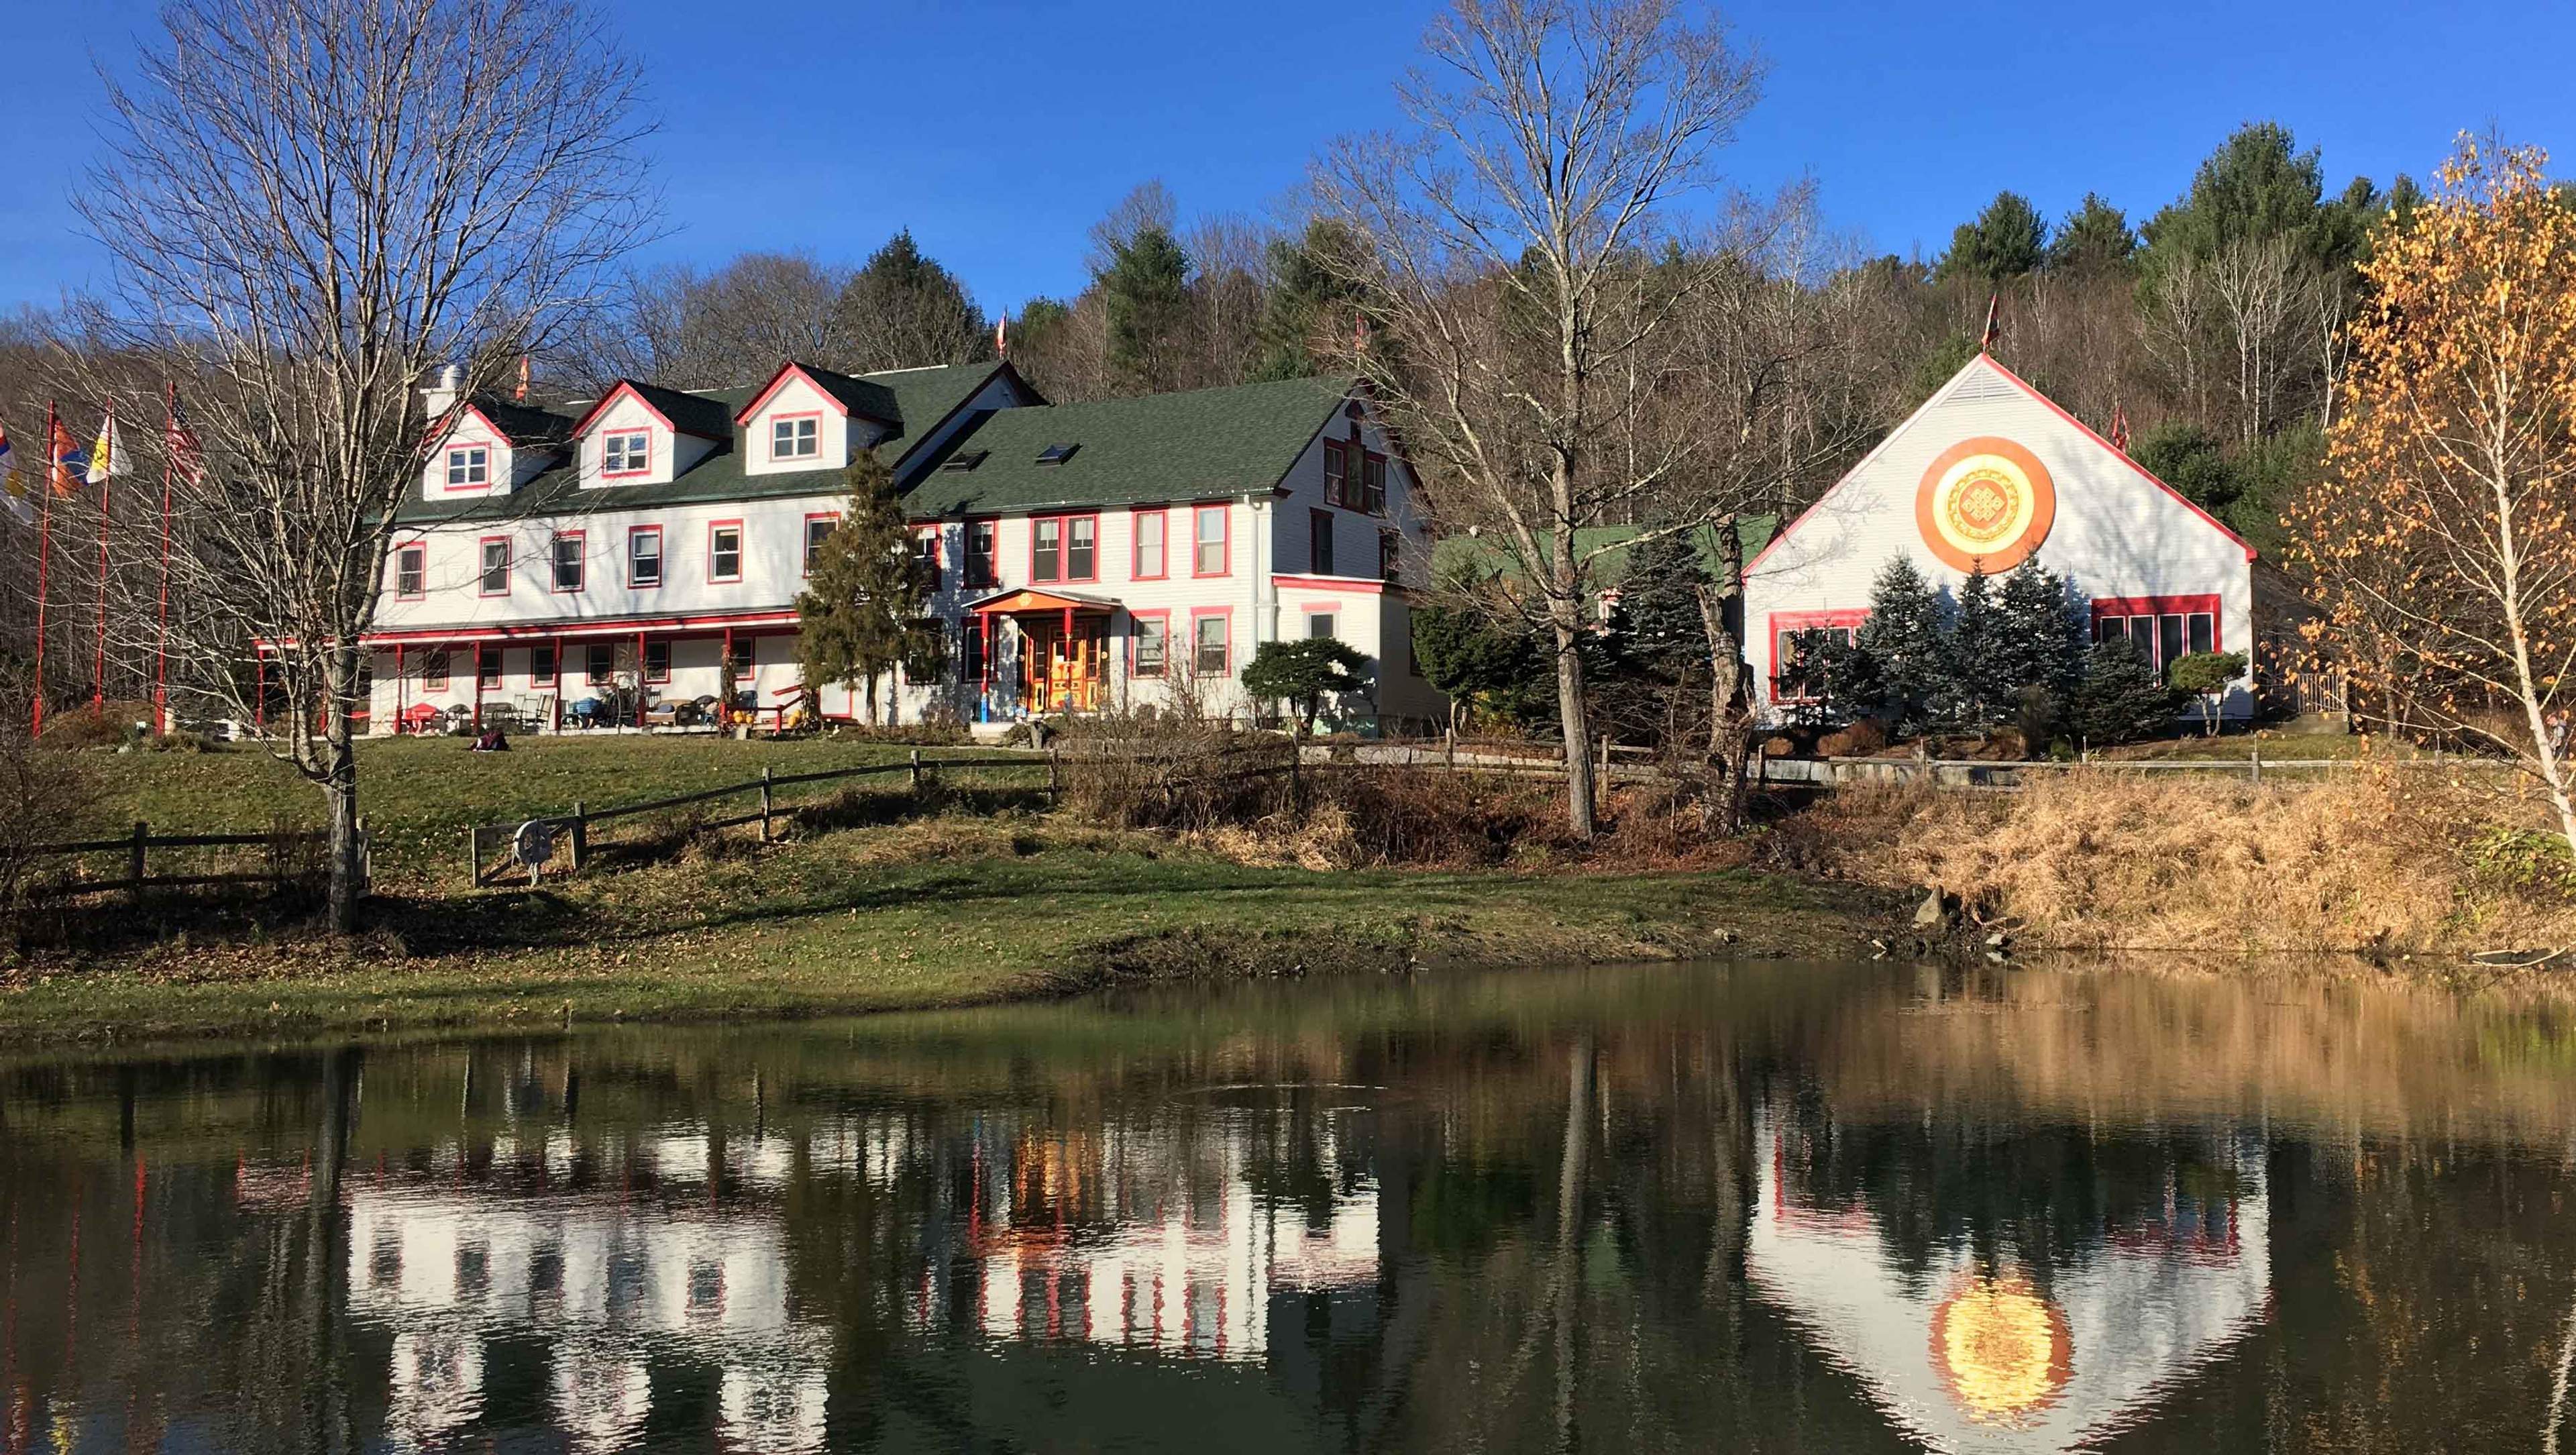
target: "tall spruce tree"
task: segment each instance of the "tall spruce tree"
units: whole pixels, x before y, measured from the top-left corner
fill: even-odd
[[[1125,393],[1148,394],[1176,389],[1191,309],[1189,289],[1190,260],[1172,233],[1162,225],[1149,223],[1128,237],[1110,242],[1108,266],[1096,277],[1106,311],[1106,361],[1116,387]]]
[[[1699,593],[1712,582],[1697,539],[1701,531],[1659,535],[1634,549],[1627,572],[1622,579],[1613,623],[1623,659],[1669,684],[1706,676],[1709,666],[1709,643]]]
[[[2037,688],[2060,702],[2072,696],[2083,675],[2086,649],[2083,623],[2075,613],[2065,579],[2044,567],[2035,556],[2027,558],[2005,577],[1996,597],[1996,622],[1991,666],[1985,675],[1992,685],[1999,718],[2011,714],[2024,689]]]
[[[1935,716],[1959,727],[1982,728],[2000,720],[2010,707],[2010,684],[1998,671],[2003,627],[1991,580],[1980,563],[1969,573],[1956,595],[1947,642],[1948,667],[1933,705]]]
[[[880,247],[844,286],[837,306],[842,332],[854,352],[853,366],[860,371],[973,362],[992,356],[989,325],[954,274],[921,252],[907,228]]]
[[[2133,259],[2140,243],[2124,212],[2096,193],[2088,193],[2078,207],[2066,217],[2047,246],[2047,266],[2052,272],[2077,275],[2103,273],[2126,267]]]
[[[2010,191],[1999,192],[1974,221],[1958,226],[1950,248],[1939,263],[1936,276],[1943,278],[1962,277],[1993,283],[2036,271],[2046,259],[2047,229],[2045,221],[2028,199]]]
[[[1335,349],[1345,345],[1358,314],[1358,289],[1348,281],[1353,270],[1340,256],[1355,246],[1347,226],[1333,219],[1316,219],[1295,239],[1275,239],[1268,248],[1271,282],[1264,296],[1257,330],[1258,350],[1253,369],[1255,379],[1276,380],[1312,376]]]
[[[937,660],[937,622],[926,618],[927,585],[912,567],[909,533],[890,469],[871,450],[858,450],[844,475],[850,493],[840,525],[816,548],[805,591],[799,596],[798,660],[809,691],[831,682],[855,690],[865,686],[867,719],[877,720],[878,682],[903,662],[919,667]]]
[[[1889,562],[1873,583],[1869,618],[1858,631],[1856,647],[1867,656],[1880,690],[1876,709],[1893,717],[1900,732],[1920,727],[1942,690],[1950,659],[1940,598],[1911,560],[1900,555]]]

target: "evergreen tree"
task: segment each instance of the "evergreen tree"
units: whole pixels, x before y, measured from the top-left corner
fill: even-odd
[[[2203,425],[2183,418],[2166,421],[2138,436],[2130,453],[2139,465],[2212,514],[2225,515],[2243,491],[2243,481],[2218,438]]]
[[[1951,247],[1938,266],[1936,278],[1962,277],[1997,282],[2036,271],[2046,258],[2047,230],[2044,220],[2028,199],[2010,191],[1999,192],[1973,222],[1962,224],[1954,232]]]
[[[1709,641],[1700,608],[1700,591],[1713,583],[1697,541],[1699,531],[1662,535],[1634,548],[1627,572],[1620,582],[1618,602],[1612,616],[1612,634],[1624,659],[1667,684],[1704,676],[1709,666]]]
[[[2318,264],[2345,266],[2359,255],[2378,207],[2376,190],[2363,178],[2330,204],[2326,199],[2320,155],[2314,148],[2299,153],[2292,132],[2275,122],[2258,122],[2242,127],[2202,162],[2185,197],[2159,211],[2142,229],[2151,270],[2180,257],[2209,260],[2237,242],[2259,242],[2285,236],[2295,238],[2300,251]]]
[[[1347,346],[1358,312],[1358,292],[1345,281],[1349,268],[1333,266],[1333,260],[1354,246],[1347,227],[1333,219],[1315,219],[1298,239],[1275,239],[1268,247],[1272,279],[1264,298],[1257,330],[1258,349],[1252,376],[1263,381],[1311,376],[1332,350]]]
[[[2004,627],[1994,597],[1991,581],[1980,562],[1972,569],[1956,595],[1946,646],[1949,660],[1933,705],[1935,717],[1961,727],[1982,728],[2000,720],[2010,708],[2010,680],[1999,672]]]
[[[2176,695],[2158,679],[2150,661],[2125,639],[2114,638],[2094,646],[2086,658],[2083,679],[2073,697],[2072,726],[2086,746],[2101,747],[2159,736],[2171,732],[2177,709]]]
[[[1502,631],[1477,613],[1450,607],[1422,607],[1412,613],[1413,648],[1416,666],[1425,681],[1460,707],[1483,712],[1513,724],[1526,726],[1552,722],[1556,710],[1553,666],[1534,639],[1527,634]]]
[[[1369,658],[1337,637],[1313,637],[1261,643],[1241,673],[1241,689],[1255,701],[1282,701],[1290,708],[1296,738],[1309,736],[1326,698],[1365,697],[1370,691]]]
[[[1125,393],[1148,394],[1176,389],[1191,306],[1189,288],[1190,260],[1167,227],[1148,223],[1126,238],[1110,242],[1108,266],[1095,277],[1105,305],[1107,330],[1106,361],[1114,381]]]
[[[805,590],[799,597],[798,656],[809,692],[828,682],[866,691],[868,718],[876,719],[878,680],[902,662],[935,677],[939,638],[936,619],[926,619],[926,584],[913,568],[909,533],[890,469],[872,450],[858,450],[844,475],[850,494],[840,525],[817,546]]]
[[[1879,690],[1872,709],[1893,715],[1901,732],[1920,726],[1942,690],[1951,655],[1943,631],[1942,601],[1910,559],[1900,555],[1890,561],[1873,583],[1869,618],[1858,631],[1856,645],[1873,666]]]
[[[1991,665],[1986,675],[1992,683],[1999,716],[2015,711],[2022,691],[2035,688],[2062,702],[2074,693],[2083,675],[2086,649],[2083,621],[2076,615],[2065,579],[2041,565],[2035,556],[2026,559],[2005,577],[1996,599],[1996,625]]]
[[[992,357],[990,326],[954,274],[922,253],[906,228],[877,250],[843,288],[838,305],[842,332],[854,350],[853,368],[862,371],[972,362]]]
[[[2107,272],[2130,264],[2140,244],[2123,211],[2096,193],[2087,193],[2081,204],[2064,221],[2048,244],[2047,266],[2054,272],[2078,274]]]

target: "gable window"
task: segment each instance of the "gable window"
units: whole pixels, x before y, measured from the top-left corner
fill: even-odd
[[[438,691],[447,689],[450,679],[450,663],[449,652],[443,648],[432,648],[423,653],[421,671],[422,684],[425,690]]]
[[[1369,514],[1384,514],[1386,510],[1386,486],[1387,456],[1372,453],[1365,456],[1357,508]]]
[[[1327,612],[1310,612],[1307,616],[1307,634],[1310,639],[1329,639],[1337,636],[1337,620],[1335,614]]]
[[[503,680],[503,654],[500,648],[496,647],[486,651],[478,647],[476,654],[476,666],[478,687],[485,690],[500,690]]]
[[[579,531],[555,532],[550,543],[552,589],[559,593],[581,592],[585,586],[586,566],[584,533]]]
[[[398,599],[417,600],[425,596],[426,568],[426,548],[424,543],[415,542],[398,547],[395,553],[395,584]]]
[[[1193,673],[1199,676],[1224,676],[1230,670],[1230,617],[1221,613],[1194,616],[1193,621]]]
[[[451,490],[481,488],[489,484],[489,447],[484,445],[450,447],[446,452],[446,485]]]
[[[1132,574],[1135,579],[1163,579],[1167,571],[1166,533],[1167,515],[1161,508],[1138,509],[1132,515],[1134,550]]]
[[[1137,677],[1161,677],[1165,675],[1168,651],[1168,617],[1164,613],[1135,613],[1131,628],[1130,674]]]
[[[918,589],[928,595],[935,595],[941,587],[940,533],[936,526],[915,530],[912,537],[912,566]]]
[[[478,585],[479,595],[486,597],[508,596],[510,590],[511,545],[508,537],[485,537],[480,540],[480,569]]]
[[[1230,507],[1224,504],[1200,505],[1194,509],[1194,544],[1193,567],[1195,577],[1225,576],[1230,570]]]
[[[628,533],[628,583],[630,588],[645,589],[658,587],[663,581],[663,551],[661,526],[632,526]]]
[[[1062,579],[1062,544],[1063,520],[1051,518],[1032,521],[1032,558],[1030,578],[1033,582],[1055,582]]]
[[[709,580],[715,582],[737,582],[741,580],[743,564],[743,527],[740,521],[711,523],[709,539]]]
[[[1330,575],[1335,573],[1335,545],[1332,513],[1327,510],[1312,510],[1310,514],[1310,573],[1318,575]]]
[[[1324,496],[1327,505],[1342,506],[1348,503],[1349,472],[1347,464],[1348,456],[1341,441],[1327,439],[1323,442]]]
[[[812,415],[774,418],[771,427],[771,456],[773,460],[807,459],[816,456],[818,449],[818,419]]]
[[[1402,553],[1402,540],[1399,532],[1392,530],[1382,530],[1379,534],[1379,575],[1381,580],[1390,583],[1397,583],[1400,577]]]
[[[601,642],[586,644],[585,677],[588,684],[594,686],[610,685],[614,677],[614,644]]]
[[[602,472],[604,476],[614,477],[641,474],[649,470],[649,433],[644,431],[619,431],[603,436]]]
[[[809,514],[805,517],[802,573],[811,576],[820,549],[839,525],[840,517],[834,513]]]
[[[556,646],[549,644],[531,647],[528,676],[531,685],[554,685],[558,677],[558,659]]]
[[[998,586],[998,524],[994,519],[973,520],[966,524],[965,583],[969,588]]]

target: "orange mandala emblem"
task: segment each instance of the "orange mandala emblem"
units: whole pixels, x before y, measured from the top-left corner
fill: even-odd
[[[1922,478],[1916,501],[1918,526],[1928,548],[1945,563],[1964,572],[1981,565],[1991,575],[2010,570],[2039,548],[2053,523],[2055,496],[2052,476],[2030,451],[2011,441],[1996,437],[1977,437],[1955,444],[1932,462]]]
[[[2060,1308],[2017,1271],[2000,1277],[1963,1274],[1933,1313],[1930,1353],[1935,1373],[1960,1410],[1973,1422],[2007,1428],[2027,1428],[2062,1396],[2072,1373],[2072,1348],[2067,1319]]]

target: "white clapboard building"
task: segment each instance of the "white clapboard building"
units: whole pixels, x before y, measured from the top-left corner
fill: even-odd
[[[1866,619],[1873,582],[1892,559],[1910,558],[1936,588],[1955,592],[1975,566],[1998,578],[2031,556],[2066,579],[2087,604],[2092,637],[2125,636],[2160,669],[2187,652],[2242,651],[2256,664],[2226,697],[2228,715],[2248,716],[2267,653],[2259,651],[2256,552],[2246,541],[1992,358],[1980,353],[1748,564],[1745,593],[1747,634],[1761,707],[1774,719],[1798,705],[1790,643],[1805,631],[1855,632]]]
[[[767,711],[798,688],[796,605],[811,554],[844,511],[851,453],[871,449],[894,473],[947,646],[937,672],[886,683],[876,708],[880,720],[990,722],[1190,701],[1220,714],[1252,712],[1237,679],[1262,642],[1336,636],[1375,662],[1371,699],[1340,704],[1336,725],[1360,729],[1433,719],[1444,709],[1410,660],[1410,592],[1427,572],[1429,543],[1408,470],[1352,377],[1294,380],[1073,405],[1050,405],[1007,362],[900,370],[854,377],[792,362],[745,388],[682,391],[622,380],[598,399],[544,406],[431,392],[432,441],[417,495],[403,506],[373,634],[370,730],[382,733],[500,716],[553,729],[642,678],[647,704],[714,703],[725,689]],[[819,683],[826,716],[868,717],[858,691]]]

